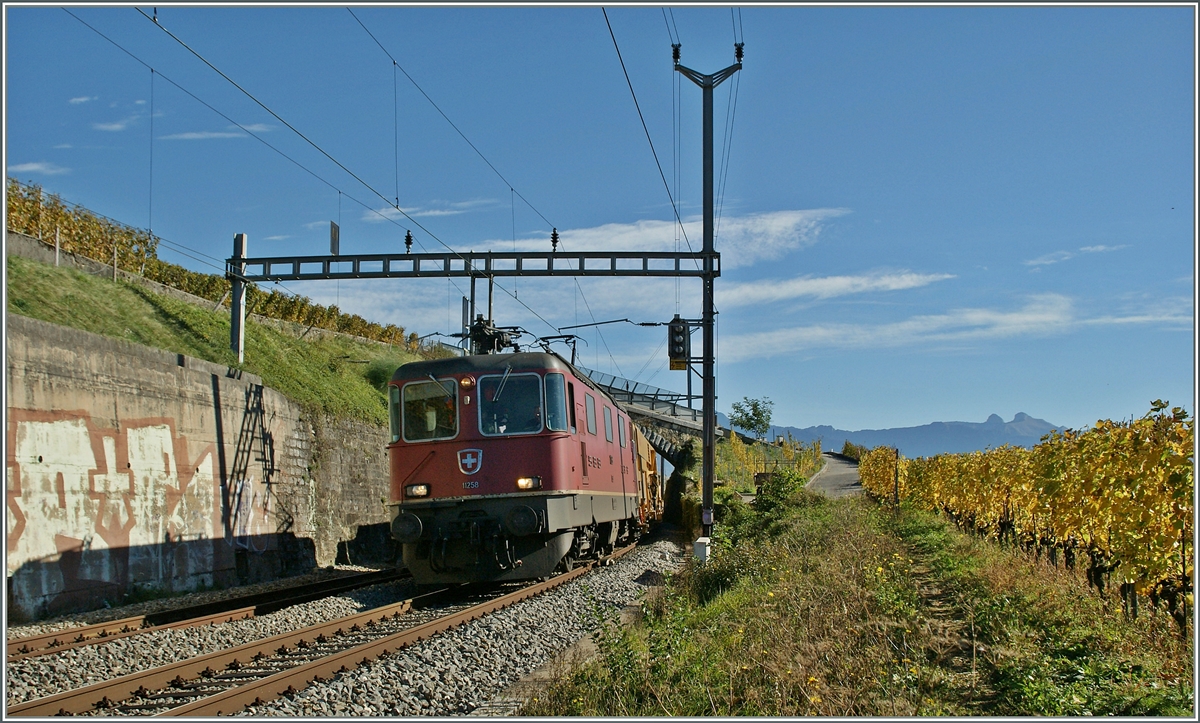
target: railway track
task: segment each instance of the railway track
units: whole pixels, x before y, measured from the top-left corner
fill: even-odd
[[[451,612],[415,620],[409,614],[434,606],[449,593],[448,589],[247,644],[9,707],[8,716],[99,715],[145,715],[210,716],[235,713],[249,705],[258,705],[364,665],[370,661],[562,585],[634,549],[632,545],[602,559],[553,578],[476,604],[451,606]]]
[[[383,570],[298,585],[289,588],[178,608],[86,626],[71,628],[9,641],[6,647],[7,663],[90,645],[102,644],[123,638],[159,630],[196,627],[252,618],[332,595],[408,577],[407,572],[399,570]]]

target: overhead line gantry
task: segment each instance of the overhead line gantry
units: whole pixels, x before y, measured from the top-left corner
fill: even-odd
[[[244,348],[245,290],[247,283],[281,281],[389,278],[439,278],[462,277],[491,280],[497,277],[654,277],[701,278],[703,285],[703,312],[700,320],[681,320],[702,330],[702,355],[686,359],[688,367],[695,363],[701,364],[703,433],[702,480],[702,536],[696,545],[696,556],[706,560],[713,522],[713,492],[715,477],[716,412],[715,407],[715,328],[714,281],[720,274],[720,254],[714,248],[713,88],[742,69],[743,43],[735,43],[735,64],[707,76],[680,64],[680,45],[672,46],[675,70],[703,89],[703,249],[699,252],[592,251],[588,252],[458,252],[266,257],[248,257],[246,234],[235,235],[233,256],[227,260],[226,275],[231,281],[231,347],[242,364]],[[550,238],[557,249],[557,230]]]

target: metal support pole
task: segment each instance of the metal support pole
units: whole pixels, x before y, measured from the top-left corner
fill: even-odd
[[[117,245],[114,240],[113,247],[113,264],[112,262],[113,275],[112,279],[115,283],[117,280]]]
[[[715,478],[716,413],[715,406],[715,315],[713,286],[717,271],[715,267],[714,224],[713,88],[742,68],[740,62],[710,75],[702,74],[680,65],[676,60],[675,69],[701,88],[703,97],[703,253],[704,259],[702,331],[703,335],[702,372],[703,455],[702,460],[702,538],[711,538],[713,519],[713,493]],[[707,556],[707,549],[701,551],[698,541],[696,554],[703,559]]]
[[[489,325],[493,324],[493,318],[494,282],[494,277],[490,276],[488,278],[488,323]]]
[[[476,315],[476,278],[473,273],[470,279],[470,309],[469,322],[470,326],[474,326]],[[474,347],[474,340],[469,340],[469,354],[474,354],[478,352]]]
[[[60,262],[60,231],[59,227],[56,227],[55,240],[55,266],[58,267]]]
[[[470,317],[470,310],[468,298],[464,296],[462,299],[462,340],[460,343],[462,356],[467,356],[469,347],[469,335],[471,318]]]
[[[247,236],[243,232],[234,236],[234,251],[230,266],[231,276],[231,349],[237,356],[237,362],[240,366],[244,361],[245,288],[245,283],[241,277],[245,269],[244,264],[239,261],[245,258],[247,250]]]

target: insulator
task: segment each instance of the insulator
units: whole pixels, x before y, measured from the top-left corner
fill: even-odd
[[[551,236],[552,252],[557,252],[557,246],[559,242],[559,237],[556,228],[553,228]]]
[[[681,56],[681,44],[673,43],[672,46],[672,55],[674,63],[677,64],[680,62]]]
[[[745,44],[740,42],[735,44],[735,58],[738,63],[742,62],[744,53],[743,50]]]
[[[411,253],[413,241],[411,230],[406,231],[405,243],[406,249],[406,253]]]

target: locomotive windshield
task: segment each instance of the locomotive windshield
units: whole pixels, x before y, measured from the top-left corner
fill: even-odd
[[[536,433],[542,431],[543,425],[541,379],[536,373],[513,374],[507,371],[504,375],[492,375],[479,378],[479,399],[480,431],[486,435],[507,435]]]
[[[452,438],[458,434],[458,418],[456,384],[454,380],[438,381],[436,384],[432,380],[408,383],[403,389],[403,430],[405,442]]]

